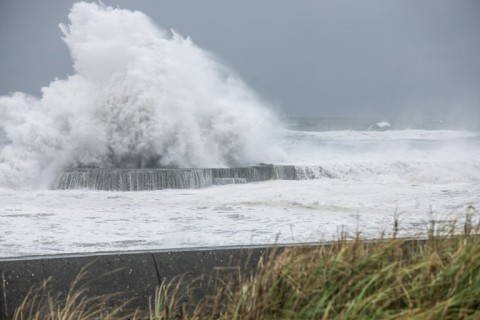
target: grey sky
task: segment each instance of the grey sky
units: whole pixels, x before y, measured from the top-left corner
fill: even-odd
[[[189,36],[201,47],[214,53],[239,73],[254,90],[280,112],[289,115],[320,116],[387,116],[407,114],[444,116],[449,115],[480,115],[480,0],[409,0],[387,1],[383,0],[317,1],[262,0],[224,1],[218,0],[190,1],[104,0],[105,4],[143,11],[161,27],[174,29],[185,36]],[[57,77],[62,79],[73,72],[67,46],[62,42],[58,23],[67,21],[67,15],[73,1],[0,0],[0,96],[13,91],[24,91],[38,96],[41,88]]]

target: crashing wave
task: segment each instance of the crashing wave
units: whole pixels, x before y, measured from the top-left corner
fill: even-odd
[[[10,142],[0,153],[0,184],[17,187],[52,181],[55,171],[68,167],[130,168],[185,167],[222,167],[250,165],[261,162],[271,162],[281,151],[269,147],[270,134],[276,123],[275,117],[246,85],[232,72],[216,61],[215,57],[199,48],[187,37],[158,28],[141,12],[108,7],[100,4],[82,2],[74,4],[68,17],[70,23],[60,26],[73,61],[74,74],[65,79],[57,79],[43,89],[40,99],[21,93],[0,97],[0,125]]]

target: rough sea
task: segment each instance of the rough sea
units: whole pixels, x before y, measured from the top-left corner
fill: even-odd
[[[463,219],[470,213],[476,220],[480,206],[480,130],[478,119],[467,125],[431,115],[431,119],[367,117],[335,118],[278,118],[266,103],[212,54],[198,47],[192,40],[173,31],[159,28],[144,13],[105,6],[101,3],[80,2],[73,5],[66,24],[60,25],[63,39],[71,53],[74,74],[51,82],[38,97],[19,92],[0,97],[0,258],[49,254],[129,250],[328,241],[343,235],[371,238],[392,234],[395,218],[399,221],[399,236],[424,235],[432,219],[437,225]],[[104,191],[89,189],[53,190],[52,185],[63,170],[92,168],[132,170],[150,168],[221,168],[254,166],[261,163],[294,166],[305,180],[274,180],[237,184],[216,185],[198,189],[171,189],[144,191]],[[294,115],[295,106],[288,106]]]
[[[344,233],[372,238],[378,237],[382,233],[391,234],[395,217],[400,221],[400,235],[424,235],[431,219],[441,222],[464,219],[467,212],[477,216],[480,205],[480,132],[473,130],[454,130],[441,121],[431,121],[413,128],[395,127],[394,122],[378,121],[383,127],[378,127],[373,119],[349,119],[327,118],[313,119],[291,118],[285,120],[285,128],[280,128],[278,142],[289,153],[284,162],[305,168],[321,166],[330,173],[330,178],[320,174],[316,179],[292,181],[277,180],[194,189],[125,192],[86,190],[17,190],[5,188],[0,190],[0,256],[6,257],[66,253],[237,245],[307,242],[332,240]]]

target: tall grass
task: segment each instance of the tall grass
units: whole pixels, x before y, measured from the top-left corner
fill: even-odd
[[[317,247],[302,247],[274,250],[259,263],[255,275],[246,277],[240,273],[236,279],[220,279],[213,295],[205,297],[199,301],[186,301],[181,290],[181,280],[162,284],[149,311],[143,318],[160,320],[173,319],[480,319],[480,226],[467,217],[467,221],[457,229],[458,223],[438,231],[435,224],[431,225],[428,237],[422,240],[392,238],[373,241],[363,241],[358,237],[352,240],[342,239],[325,246]],[[77,312],[76,308],[83,309],[85,304],[73,295],[64,308],[60,309],[51,301],[35,300],[34,294],[26,298],[32,303],[20,306],[14,319],[91,319],[104,317],[105,311],[85,309],[81,317],[60,317],[63,311],[54,312],[51,310],[63,310],[67,312]],[[23,315],[31,313],[32,304],[45,311],[42,318],[30,318]],[[106,315],[111,318],[116,318],[111,314]]]
[[[88,265],[80,271],[80,272],[71,284],[69,289],[65,296],[59,293],[53,293],[50,289],[50,278],[38,286],[32,287],[21,304],[15,311],[13,316],[13,320],[76,320],[103,319],[107,320],[114,319],[132,319],[136,318],[136,312],[130,312],[126,311],[127,301],[115,306],[110,306],[112,300],[118,295],[112,294],[93,296],[89,295],[88,285],[91,280],[86,280]]]

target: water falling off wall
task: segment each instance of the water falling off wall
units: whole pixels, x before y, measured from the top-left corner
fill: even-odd
[[[260,166],[236,168],[177,169],[137,169],[83,168],[62,170],[58,175],[52,187],[54,189],[84,189],[129,191],[175,189],[192,189],[209,187],[213,185],[238,184],[271,180],[298,180],[328,178],[333,177],[327,171],[320,167],[308,167],[281,165],[260,165]]]
[[[106,190],[132,191],[147,190],[172,189],[201,188],[212,186],[212,173],[211,169],[116,169],[69,169],[61,172],[54,184],[53,189],[83,189]]]

